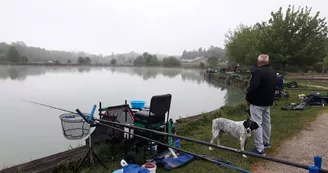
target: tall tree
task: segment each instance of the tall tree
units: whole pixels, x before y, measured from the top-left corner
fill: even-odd
[[[86,62],[84,63],[90,65],[91,64],[91,60],[90,57],[85,57],[84,61]]]
[[[28,57],[24,56],[21,57],[21,61],[23,64],[27,64],[28,62]]]
[[[144,56],[138,56],[133,62],[134,65],[137,66],[141,66],[145,65],[145,61],[143,57]]]
[[[7,61],[14,63],[16,63],[20,62],[20,56],[17,50],[14,46],[10,46],[7,54]]]
[[[85,61],[83,57],[78,57],[78,61],[77,59],[78,63],[78,64],[83,65],[81,64],[85,64]]]
[[[207,60],[209,65],[213,68],[216,68],[218,66],[218,62],[219,62],[217,57],[209,57],[211,58],[207,58],[209,59]]]
[[[116,59],[112,59],[110,62],[111,65],[115,66],[117,64],[117,60]]]
[[[242,64],[251,64],[256,62],[255,58],[261,53],[265,53],[269,54],[271,63],[277,67],[281,67],[284,71],[286,64],[291,64],[303,67],[307,65],[315,65],[318,61],[322,62],[326,54],[325,43],[328,31],[326,22],[324,18],[320,18],[318,11],[313,17],[311,14],[311,8],[299,8],[296,10],[293,6],[289,6],[285,13],[283,12],[281,7],[277,12],[271,12],[271,18],[266,22],[258,23],[253,26],[242,26],[227,35],[226,47],[230,61],[235,61]]]
[[[268,23],[269,27],[268,32],[268,37],[264,40],[264,44],[267,48],[268,51],[270,46],[270,54],[273,58],[275,62],[281,64],[284,70],[285,64],[296,64],[300,66],[313,65],[320,60],[322,62],[326,54],[325,46],[325,42],[327,35],[328,30],[327,25],[324,18],[319,17],[319,12],[315,13],[315,15],[311,16],[312,9],[307,7],[305,8],[299,8],[295,10],[294,6],[289,6],[284,16],[281,8],[275,13],[272,12]]]
[[[175,57],[171,56],[172,57],[164,58],[162,64],[162,65],[166,67],[177,67],[181,66],[181,62],[177,59]]]

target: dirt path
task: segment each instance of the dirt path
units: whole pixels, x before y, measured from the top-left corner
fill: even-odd
[[[278,153],[275,157],[282,158],[304,164],[313,165],[313,157],[316,155],[322,156],[323,159],[322,168],[328,169],[328,112],[325,112],[307,127],[294,137],[282,143],[280,148],[277,149]],[[253,171],[257,173],[308,173],[308,171],[306,170],[280,164],[272,162],[268,162],[264,163],[260,163],[255,165]]]

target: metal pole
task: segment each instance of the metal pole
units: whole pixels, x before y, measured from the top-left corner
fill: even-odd
[[[320,169],[321,169],[322,165],[322,157],[320,156],[315,156],[314,159],[314,165]]]
[[[90,157],[90,162],[92,166],[94,166],[93,153],[90,151],[92,151],[92,147],[91,134],[91,124],[89,124],[90,128],[89,133],[89,143]]]
[[[119,123],[105,120],[98,119],[94,118],[94,120],[107,123],[129,128],[146,131],[151,132],[156,134],[168,136],[181,139],[187,141],[192,142],[203,145],[208,146],[215,148],[232,152],[240,154],[244,154],[246,155],[255,157],[271,161],[279,163],[296,167],[301,168],[308,170],[309,169],[309,165],[301,164],[293,162],[286,160],[276,158],[268,156],[265,156],[257,154],[251,152],[241,151],[241,150],[228,147],[224,146],[219,146],[206,142],[182,136],[170,134],[167,133],[154,130],[142,128],[136,126],[132,126]],[[328,173],[328,170],[324,169],[320,169],[319,171],[324,173]]]

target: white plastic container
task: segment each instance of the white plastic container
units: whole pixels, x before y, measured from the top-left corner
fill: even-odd
[[[157,166],[156,165],[156,164],[149,162],[141,166],[149,170],[150,173],[156,173]]]

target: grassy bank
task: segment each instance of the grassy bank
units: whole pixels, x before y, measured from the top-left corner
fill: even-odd
[[[272,142],[271,140],[272,149],[267,150],[267,155],[273,156],[280,143],[284,140],[291,138],[313,120],[326,108],[310,107],[303,111],[282,111],[281,107],[293,102],[299,102],[297,95],[301,92],[308,95],[311,91],[297,91],[287,90],[291,98],[278,100],[278,106],[274,106],[271,108],[272,128]],[[203,114],[199,120],[183,122],[178,125],[177,134],[205,141],[209,141],[211,138],[211,124],[213,119],[217,117],[224,117],[235,120],[244,120],[247,116],[245,112],[246,104],[239,104],[233,107],[225,107],[214,113],[210,114]],[[252,165],[260,159],[250,157],[246,159],[241,156],[241,155],[221,150],[208,151],[208,147],[188,142],[181,142],[181,148],[199,154],[204,154],[231,161],[236,166],[250,170]],[[214,172],[224,172],[228,173],[236,171],[228,169],[222,168],[212,163],[199,160],[196,160],[183,167],[171,171],[172,173],[189,172]],[[111,172],[120,167],[118,163],[122,157],[118,155],[115,163],[109,161],[110,151],[104,147],[100,151],[102,158],[110,168],[110,170],[105,170],[99,164],[96,171],[97,172]],[[235,148],[239,148],[239,141],[227,134],[224,134],[221,140],[221,144],[227,146]],[[57,170],[57,172],[70,172],[75,165],[66,165],[66,168]],[[246,150],[253,148],[253,140],[249,140]],[[83,172],[93,172],[88,168],[84,168]],[[158,169],[158,173],[167,172],[161,169]]]

